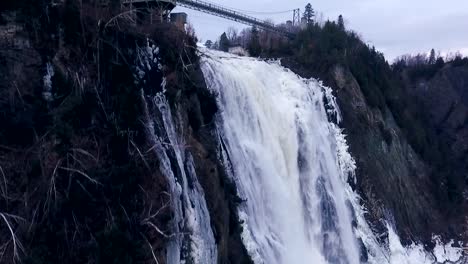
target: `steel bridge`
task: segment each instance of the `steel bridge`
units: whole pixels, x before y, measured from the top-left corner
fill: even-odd
[[[123,0],[123,3],[128,5],[143,6],[163,6],[165,9],[170,11],[177,6],[181,6],[216,16],[259,28],[268,31],[275,32],[290,38],[294,38],[295,33],[287,29],[288,28],[278,27],[270,22],[266,21],[247,15],[235,10],[231,9],[209,2],[198,0]],[[296,9],[295,12],[299,12]]]

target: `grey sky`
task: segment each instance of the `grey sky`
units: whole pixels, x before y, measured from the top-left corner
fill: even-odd
[[[322,0],[316,2],[310,1],[316,11],[323,14],[323,20],[329,18],[335,20],[339,14],[343,14],[348,28],[358,32],[366,42],[375,45],[377,49],[383,52],[390,61],[397,56],[409,53],[426,52],[433,48],[443,53],[459,51],[468,56],[468,0],[446,0],[442,1],[430,0]],[[229,27],[233,26],[239,29],[247,27],[241,24],[195,11],[180,8],[175,10],[189,13],[189,21],[194,25],[197,35],[204,41],[208,39],[214,40]],[[280,11],[298,8],[302,11],[309,0],[238,0],[234,1],[224,0],[210,0],[215,3],[232,8],[251,11]],[[247,14],[263,19],[271,18],[277,23],[292,19],[292,11],[284,14],[269,15],[252,13]]]

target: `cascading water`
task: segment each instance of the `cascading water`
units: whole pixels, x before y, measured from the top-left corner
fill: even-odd
[[[276,63],[268,63],[252,59],[230,57],[223,59],[219,58],[205,59],[202,67],[210,89],[219,95],[220,115],[218,123],[229,154],[234,172],[234,177],[241,196],[247,201],[241,208],[241,217],[245,224],[243,238],[249,252],[256,263],[337,263],[360,263],[359,245],[353,231],[351,212],[347,202],[338,156],[338,147],[331,124],[328,120],[327,110],[323,102],[327,91],[315,81],[305,82]]]
[[[340,113],[330,89],[323,86],[316,80],[305,80],[283,67],[277,62],[268,62],[202,49],[202,67],[208,87],[217,95],[220,112],[217,118],[217,127],[227,149],[222,154],[232,170],[231,176],[237,185],[240,196],[246,201],[238,208],[244,229],[242,235],[243,242],[255,263],[281,264],[310,263],[431,263],[451,258],[446,255],[436,259],[419,246],[414,245],[408,249],[403,248],[394,232],[389,227],[390,241],[387,246],[380,246],[364,218],[364,211],[359,204],[359,198],[353,191],[348,183],[354,176],[355,164],[349,152],[344,135],[335,123],[340,121]],[[458,251],[450,257],[458,259],[462,253]]]
[[[167,263],[172,264],[186,263],[191,264],[215,264],[217,259],[217,249],[211,226],[210,216],[207,207],[203,190],[199,183],[190,151],[186,148],[183,140],[180,135],[184,135],[182,126],[177,128],[176,124],[180,124],[180,116],[172,113],[169,104],[164,95],[165,89],[165,78],[160,86],[162,91],[153,96],[146,96],[143,88],[141,92],[142,102],[144,102],[146,131],[147,138],[160,162],[160,170],[168,181],[173,214],[171,234],[165,234],[154,225],[158,232],[167,237],[168,241],[167,256]],[[157,73],[161,73],[162,66],[159,62],[159,49],[151,44],[148,39],[146,47],[137,49],[137,55],[135,80],[137,84],[145,81],[144,77],[152,70],[156,69]]]
[[[217,253],[216,246],[210,224],[210,218],[202,189],[198,181],[193,162],[190,152],[186,150],[184,142],[177,135],[169,105],[162,92],[153,98],[153,105],[157,108],[157,112],[161,115],[159,119],[152,119],[159,121],[158,124],[152,123],[148,128],[151,135],[163,135],[164,137],[155,138],[153,142],[154,149],[161,163],[161,170],[169,180],[171,191],[171,200],[175,211],[174,220],[174,237],[170,241],[168,253],[168,263],[197,263],[216,264]],[[155,128],[160,131],[154,132]]]
[[[323,86],[317,81],[302,79],[276,62],[266,62],[203,49],[202,67],[208,87],[217,95],[219,109],[216,124],[224,149],[219,153],[228,173],[236,183],[240,196],[246,201],[239,207],[239,215],[243,224],[242,240],[254,262],[271,264],[322,263],[371,263],[412,264],[442,262],[446,260],[456,261],[461,259],[461,251],[438,244],[435,254],[426,253],[421,246],[415,245],[405,248],[401,245],[397,236],[389,225],[389,245],[380,245],[364,219],[364,209],[359,206],[359,198],[347,182],[354,177],[355,164],[349,152],[344,135],[335,122],[340,122],[340,113],[330,89]],[[203,189],[199,184],[190,152],[179,135],[183,135],[179,114],[172,111],[164,95],[164,80],[162,91],[153,97],[146,96],[142,89],[142,98],[145,103],[147,132],[150,143],[160,162],[160,170],[167,178],[171,194],[171,205],[174,213],[172,234],[163,234],[168,237],[167,263],[215,264],[217,259],[217,248],[211,227]],[[156,57],[158,49],[148,45],[140,53],[136,79],[141,81],[146,72],[154,67],[161,68]]]
[[[152,111],[158,115],[154,116],[147,115],[148,124],[147,128],[153,148],[161,163],[160,169],[168,180],[170,186],[171,196],[171,201],[174,213],[173,226],[174,230],[170,237],[167,256],[167,263],[200,263],[212,264],[216,263],[217,253],[216,246],[210,224],[210,218],[202,189],[198,181],[193,162],[193,159],[189,151],[184,147],[184,143],[177,135],[169,105],[163,94],[159,93],[150,101],[150,105],[156,108]]]

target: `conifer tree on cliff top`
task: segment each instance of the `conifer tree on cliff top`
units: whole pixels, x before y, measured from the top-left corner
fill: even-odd
[[[308,3],[305,8],[305,10],[303,14],[303,19],[305,19],[308,24],[309,24],[313,23],[315,15],[315,12],[310,3]]]
[[[338,20],[338,27],[342,30],[344,30],[345,29],[344,20],[343,16],[341,15],[339,15]]]

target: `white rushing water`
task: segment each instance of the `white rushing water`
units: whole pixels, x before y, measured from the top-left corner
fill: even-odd
[[[172,234],[168,235],[170,239],[167,254],[167,263],[180,263],[215,264],[217,257],[217,250],[210,224],[210,218],[203,191],[198,181],[194,166],[193,159],[190,153],[186,148],[184,142],[178,136],[168,102],[162,93],[155,96],[150,102],[156,112],[154,116],[147,114],[148,121],[147,125],[149,137],[153,146],[153,150],[160,161],[160,169],[167,179],[170,187],[171,195],[171,204],[174,212],[173,227]]]
[[[220,135],[226,144],[226,153],[222,154],[229,157],[232,174],[240,195],[245,201],[238,210],[244,227],[242,239],[250,255],[256,264],[333,263],[360,263],[364,261],[361,257],[362,245],[367,249],[369,263],[433,263],[437,260],[419,246],[404,248],[393,230],[389,230],[389,244],[380,246],[364,219],[364,209],[359,206],[359,198],[347,183],[354,178],[355,162],[349,153],[344,135],[335,123],[340,121],[340,113],[330,89],[323,86],[316,80],[305,80],[274,62],[267,62],[203,49],[202,67],[208,87],[217,95],[220,112],[216,120]],[[462,255],[459,250],[449,256],[441,256],[437,261],[452,258],[456,260]]]
[[[144,101],[146,132],[147,138],[160,163],[159,168],[166,178],[169,186],[171,204],[173,215],[170,234],[165,234],[154,225],[148,224],[168,239],[167,255],[167,263],[172,264],[215,264],[217,259],[217,248],[211,227],[211,222],[204,195],[204,191],[198,181],[192,156],[180,135],[184,134],[182,128],[176,125],[181,123],[177,114],[173,114],[165,95],[165,79],[160,86],[162,91],[153,96],[146,96],[142,88],[141,93],[143,103]],[[163,70],[159,60],[159,49],[148,41],[146,46],[137,49],[135,77],[135,84],[145,83],[145,77],[152,69]]]

